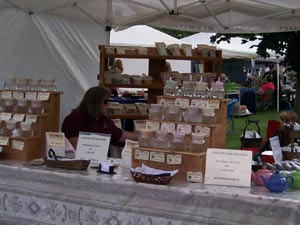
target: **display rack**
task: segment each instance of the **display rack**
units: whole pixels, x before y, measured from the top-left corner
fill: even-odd
[[[1,113],[7,113],[13,116],[23,114],[25,115],[24,119],[25,121],[26,116],[31,115],[36,116],[36,121],[32,123],[32,129],[33,135],[29,137],[15,136],[9,136],[2,134],[1,136],[4,138],[9,138],[7,145],[2,145],[2,151],[0,157],[1,159],[5,159],[26,161],[45,157],[46,149],[46,140],[45,136],[46,132],[59,132],[59,123],[60,101],[60,96],[63,92],[53,91],[42,91],[20,90],[0,90],[0,95],[3,92],[13,92],[11,93],[21,92],[25,94],[28,92],[36,93],[38,96],[40,92],[44,94],[49,94],[49,98],[42,101],[42,107],[44,112],[40,113],[31,113],[27,112],[23,113],[17,112],[13,110],[5,110]],[[2,129],[5,125],[5,121],[2,120]]]
[[[192,181],[195,179],[200,182],[203,181],[203,177],[205,172],[205,168],[206,152],[175,151],[171,149],[162,149],[152,148],[138,147],[133,149],[132,156],[132,167],[135,168],[144,164],[153,168],[169,171],[179,169],[178,173],[174,177],[175,180]],[[210,133],[209,137],[205,138],[206,147],[211,148],[224,148],[226,143],[226,116],[228,99],[213,99],[219,102],[219,108],[215,110],[216,118],[216,122],[212,124],[202,123],[173,122],[162,120],[163,121],[157,120],[152,122],[168,122],[176,124],[184,124],[191,125],[193,133],[195,131],[195,127],[198,125],[210,128]],[[187,99],[191,102],[193,100],[197,100],[197,98],[187,97],[163,96],[157,96],[157,103],[160,103],[163,99],[174,101],[179,98],[182,99]],[[213,100],[211,99],[201,99],[204,100]]]
[[[202,57],[196,49],[192,50],[192,56],[185,56],[182,49],[179,56],[172,55],[170,51],[167,48],[167,55],[160,55],[155,47],[147,47],[147,54],[142,55],[132,51],[128,52],[128,54],[125,50],[125,54],[117,54],[116,48],[124,48],[124,46],[109,46],[109,52],[108,53],[107,46],[101,45],[99,46],[100,54],[100,72],[98,76],[99,85],[103,85],[110,88],[117,88],[121,87],[126,88],[148,88],[148,95],[147,104],[156,103],[156,96],[163,94],[163,89],[164,85],[161,79],[161,72],[165,72],[166,60],[176,60],[197,61],[201,61],[204,65],[204,72],[216,73],[219,77],[221,73],[222,51],[220,50],[216,50],[216,57]],[[148,75],[152,77],[152,81],[150,83],[132,84],[110,83],[105,83],[104,74],[109,69],[108,65],[109,59],[113,59],[116,58],[144,59],[148,59],[148,69],[149,67]],[[133,114],[129,117],[134,119]],[[110,51],[114,48],[116,49],[112,52]],[[120,119],[121,117],[124,115],[120,115]]]

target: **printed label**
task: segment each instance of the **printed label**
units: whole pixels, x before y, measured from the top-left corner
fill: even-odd
[[[13,92],[13,98],[16,99],[24,99],[24,92]]]
[[[177,131],[186,132],[187,133],[191,133],[192,129],[192,126],[187,124],[178,124],[177,127]]]
[[[210,127],[206,127],[197,125],[195,128],[195,133],[199,133],[204,134],[204,137],[210,137]]]
[[[8,145],[9,141],[9,137],[5,136],[0,136],[0,144],[1,146],[5,146]]]
[[[18,150],[23,151],[24,147],[24,145],[25,145],[23,141],[13,140],[12,143],[12,148]]]
[[[188,171],[187,174],[187,181],[190,182],[196,182],[198,183],[203,182],[202,172],[194,172]]]
[[[161,123],[161,130],[164,130],[168,132],[172,132],[175,131],[175,124],[173,123]]]
[[[25,114],[14,114],[12,120],[14,120],[18,122],[20,122],[24,120],[25,116]]]
[[[159,122],[155,122],[147,121],[146,124],[146,129],[149,130],[155,131],[160,129],[160,123]]]
[[[207,107],[207,100],[199,99],[193,99],[191,102],[191,106],[193,106],[198,107],[202,109],[206,107]]]
[[[169,106],[170,105],[174,105],[174,101],[171,99],[160,99],[160,104],[162,105]]]
[[[37,98],[37,92],[26,92],[25,94],[25,98],[29,100],[36,100]]]
[[[135,157],[134,155],[135,159],[144,160],[149,160],[149,151],[145,151],[137,150],[135,152]]]
[[[165,153],[157,152],[150,152],[150,161],[163,162],[165,162]]]
[[[10,91],[2,91],[1,94],[1,98],[3,99],[12,98],[12,92]]]
[[[178,154],[168,154],[167,157],[167,164],[178,165],[182,164],[182,155]]]
[[[174,103],[174,105],[184,107],[188,107],[189,105],[189,99],[177,98]]]

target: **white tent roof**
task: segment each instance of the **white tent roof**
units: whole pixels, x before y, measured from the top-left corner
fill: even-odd
[[[155,47],[155,42],[163,42],[167,44],[176,44],[187,43],[177,39],[169,35],[152,28],[146,25],[138,25],[129,28],[125,30],[119,31],[116,32],[112,30],[110,39],[111,41],[111,45],[119,45],[140,46]],[[142,59],[122,59],[124,66],[124,73],[131,74],[136,74],[140,75],[144,73],[144,74],[148,74],[148,60]],[[173,71],[186,72],[190,72],[191,67],[190,61],[174,60],[168,60],[170,63]]]
[[[197,47],[197,44],[202,44],[213,45],[217,47],[218,49],[222,50],[222,54],[223,58],[256,58],[257,56],[256,52],[257,48],[255,46],[251,48],[251,46],[256,45],[260,42],[257,40],[249,42],[242,44],[242,38],[237,37],[231,38],[230,43],[224,42],[222,42],[218,44],[214,43],[214,44],[210,43],[210,37],[216,33],[205,33],[201,32],[181,39],[183,41],[184,41],[193,45],[193,47]],[[275,57],[275,53],[269,52],[271,56]]]

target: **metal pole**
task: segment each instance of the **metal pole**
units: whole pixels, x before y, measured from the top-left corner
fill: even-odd
[[[280,102],[280,98],[279,94],[281,93],[279,92],[280,86],[280,81],[279,76],[280,78],[279,63],[279,57],[277,57],[276,64],[277,62],[276,67],[277,65],[277,100],[276,98],[277,102],[277,112],[279,112],[280,104],[279,106]]]

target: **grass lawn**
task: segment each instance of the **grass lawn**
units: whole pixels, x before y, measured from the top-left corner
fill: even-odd
[[[279,118],[279,112],[278,112],[274,110],[273,111],[269,111],[257,112],[256,114],[252,114],[247,116],[239,117],[235,117],[234,120],[234,129],[232,133],[227,133],[226,140],[226,149],[241,149],[240,135],[243,134],[244,129],[246,124],[246,120],[259,120],[259,124],[261,132],[261,137],[265,139],[266,137],[266,133],[268,120],[273,119],[280,121]],[[247,129],[248,130],[253,130],[257,131],[255,124],[250,124]],[[227,125],[230,126],[230,124]]]

